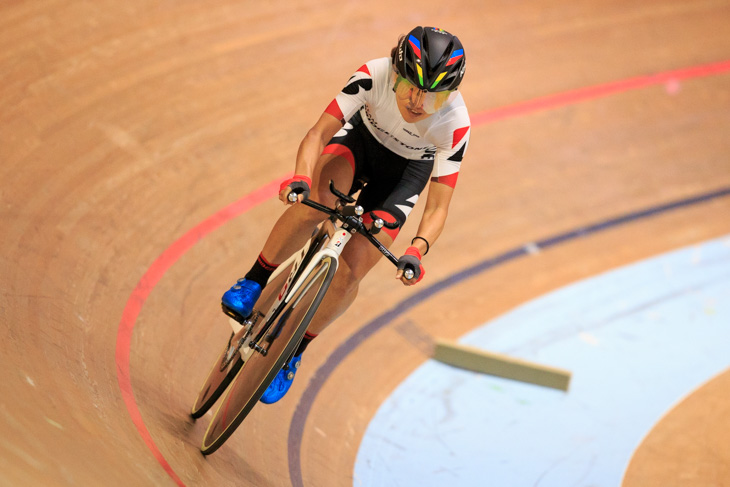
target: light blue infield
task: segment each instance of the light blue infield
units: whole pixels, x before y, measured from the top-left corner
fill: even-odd
[[[460,343],[571,371],[573,375],[568,393],[463,370],[430,360],[406,379],[381,406],[368,427],[358,452],[354,472],[353,486],[563,487],[567,486],[618,487],[634,451],[659,420],[688,395],[730,367],[730,235],[639,262],[562,288],[525,304],[464,336]]]

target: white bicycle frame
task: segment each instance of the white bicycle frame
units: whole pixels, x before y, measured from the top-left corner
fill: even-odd
[[[289,276],[276,299],[262,319],[267,319],[282,302],[288,303],[292,296],[296,295],[298,290],[305,282],[306,278],[323,259],[329,256],[339,265],[339,257],[352,236],[350,232],[334,225],[331,220],[326,220],[322,223],[325,225],[329,240],[323,248],[314,255],[296,282],[292,283],[303,259],[308,252],[312,239],[308,240],[304,246],[279,265],[267,282],[271,282],[293,263]],[[244,326],[232,318],[228,319],[235,335]]]

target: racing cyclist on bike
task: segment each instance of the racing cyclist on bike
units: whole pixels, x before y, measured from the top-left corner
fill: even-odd
[[[332,207],[336,198],[329,190],[330,179],[339,188],[350,188],[350,195],[361,189],[357,203],[365,208],[364,221],[372,224],[371,211],[379,219],[402,226],[430,179],[426,206],[415,237],[399,261],[396,278],[411,286],[423,279],[424,271],[421,261],[442,231],[462,160],[469,141],[470,121],[467,109],[458,88],[465,73],[465,58],[463,46],[457,37],[441,29],[419,26],[400,38],[388,57],[368,61],[356,71],[301,142],[296,159],[295,176],[281,184],[279,199],[290,206],[277,221],[251,270],[222,296],[223,311],[239,321],[249,316],[269,277],[279,264],[302,246],[322,219],[321,213],[304,205],[292,204],[287,198],[291,190],[299,194],[298,202],[313,195],[316,201]],[[354,300],[361,280],[383,255],[361,235],[355,235],[341,255],[340,267],[301,344],[262,396],[261,401],[268,404],[278,401],[289,389],[306,347],[325,327],[344,312]],[[384,228],[378,238],[388,248],[400,230]],[[410,280],[403,275],[407,265],[416,271]]]

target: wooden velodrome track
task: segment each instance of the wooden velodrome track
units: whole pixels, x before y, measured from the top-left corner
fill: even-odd
[[[0,397],[0,485],[167,485],[352,486],[353,461],[368,420],[391,391],[429,356],[417,342],[420,335],[453,339],[523,302],[574,281],[663,252],[730,233],[730,197],[726,195],[603,231],[482,273],[427,300],[356,347],[331,374],[312,401],[298,438],[290,436],[301,399],[328,355],[375,316],[416,292],[396,284],[391,266],[383,261],[366,279],[354,307],[310,346],[294,388],[280,404],[256,409],[221,451],[205,459],[198,450],[207,421],[188,419],[190,404],[228,328],[218,304],[221,293],[249,267],[281,207],[270,186],[291,171],[298,142],[355,69],[368,59],[387,55],[398,35],[419,24],[435,24],[458,34],[467,48],[468,66],[463,92],[473,116],[472,138],[445,233],[426,259],[426,286],[505,250],[600,221],[730,187],[730,1],[551,0],[538,2],[432,1],[395,5],[390,2],[81,1],[4,1],[0,7],[0,153],[2,393]],[[691,395],[662,421],[637,450],[624,481],[625,487],[730,485],[730,373],[725,373]],[[541,110],[517,104],[560,93],[569,93]],[[680,431],[703,431],[702,441],[688,448]],[[607,92],[577,90],[634,79]],[[414,214],[403,234],[412,236],[419,214]],[[410,238],[395,243],[396,255]],[[638,83],[638,77],[667,73]]]

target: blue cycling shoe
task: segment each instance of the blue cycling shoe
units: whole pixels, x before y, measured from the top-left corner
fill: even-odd
[[[266,390],[260,399],[260,401],[266,404],[271,404],[277,402],[287,393],[291,386],[297,370],[301,363],[301,354],[298,356],[292,357],[277,374],[273,381]]]
[[[261,286],[257,283],[253,281],[242,278],[224,294],[221,301],[223,312],[240,322],[242,322],[251,315],[254,306],[261,294],[262,290]]]

